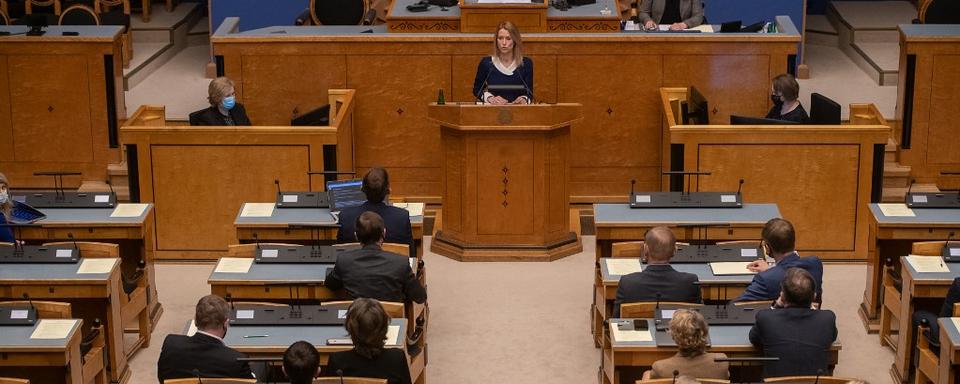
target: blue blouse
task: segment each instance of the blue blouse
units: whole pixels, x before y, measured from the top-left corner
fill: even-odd
[[[498,90],[491,93],[495,96],[499,96],[511,102],[521,96],[527,96],[528,102],[533,100],[533,64],[531,59],[524,57],[522,65],[514,69],[512,73],[508,74],[504,72],[494,64],[492,56],[487,56],[482,59],[478,66],[473,89],[474,96],[478,99],[483,100],[483,93],[488,91],[487,85],[518,85],[526,87],[527,91],[521,90]]]

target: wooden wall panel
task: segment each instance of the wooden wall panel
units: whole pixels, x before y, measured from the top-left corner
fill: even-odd
[[[766,116],[769,100],[769,91],[761,93],[761,90],[770,88],[771,81],[769,57],[765,55],[680,55],[671,57],[663,62],[663,87],[685,87],[693,84],[706,97],[711,111],[710,124],[728,124],[730,114],[748,116]]]
[[[310,169],[309,145],[213,145],[187,146],[152,146],[150,156],[153,166],[152,200],[156,207],[157,250],[162,251],[224,251],[227,245],[236,243],[236,231],[233,226],[224,224],[233,222],[243,203],[252,201],[269,202],[275,199],[274,179],[279,179],[286,190],[308,190],[307,173]],[[194,207],[206,207],[200,212]]]
[[[17,161],[40,162],[94,162],[91,119],[89,71],[85,55],[26,55],[9,57],[8,62],[10,98],[12,102],[12,122],[15,127],[32,127],[28,129],[17,129],[14,133],[14,154]],[[36,81],[37,74],[43,74],[45,81]],[[106,146],[107,142],[96,144]]]
[[[321,56],[317,55],[250,55],[242,57],[243,79],[242,100],[254,125],[289,125],[295,109],[300,115],[327,103],[327,89],[346,88],[346,58],[342,55]]]
[[[929,117],[929,122],[927,126],[928,147],[926,153],[927,163],[949,166],[955,166],[960,171],[960,126],[957,122],[956,106],[960,105],[960,55],[937,55],[933,57]]]
[[[855,246],[855,223],[857,218],[858,174],[861,159],[858,145],[832,145],[756,144],[699,145],[699,163],[704,169],[708,169],[714,174],[700,179],[700,189],[709,191],[736,190],[739,178],[744,178],[743,201],[762,203],[774,202],[779,205],[782,216],[794,223],[797,233],[797,247],[808,252],[825,251],[853,251]]]
[[[13,133],[12,119],[11,112],[10,97],[9,93],[0,91],[0,161],[14,161]],[[9,84],[7,56],[0,56],[0,90],[9,89]]]

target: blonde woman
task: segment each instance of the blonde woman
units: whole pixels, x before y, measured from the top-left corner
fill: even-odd
[[[727,362],[715,362],[715,358],[727,358],[724,353],[707,353],[706,351],[709,340],[709,331],[707,323],[701,314],[695,311],[681,309],[675,311],[669,325],[670,333],[679,350],[675,356],[654,363],[651,370],[644,373],[644,379],[672,378],[674,371],[678,371],[679,375],[694,378],[729,379],[729,367]]]
[[[210,82],[208,89],[208,99],[210,107],[190,114],[189,119],[191,126],[248,126],[252,125],[242,104],[236,102],[234,83],[229,78],[223,77],[218,77]]]
[[[477,99],[486,103],[498,105],[511,104],[527,104],[533,101],[533,64],[531,59],[523,56],[522,41],[518,28],[511,21],[504,21],[499,23],[495,31],[494,50],[493,54],[482,59],[478,66],[473,89],[473,93]],[[498,89],[494,86],[509,86],[510,84],[516,89]]]
[[[11,227],[5,226],[9,222],[7,218],[10,217],[13,206],[13,201],[10,195],[8,180],[4,174],[0,172],[0,243],[12,243],[15,241]]]

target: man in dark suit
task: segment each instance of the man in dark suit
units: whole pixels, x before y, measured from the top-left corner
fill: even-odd
[[[374,167],[367,172],[363,179],[361,189],[367,197],[367,202],[358,207],[344,208],[339,215],[339,222],[340,226],[337,236],[337,242],[354,242],[358,241],[354,224],[357,218],[364,212],[371,211],[376,213],[382,218],[386,229],[385,242],[391,243],[406,244],[410,245],[410,257],[416,257],[416,251],[413,240],[409,212],[404,209],[386,204],[385,199],[390,194],[389,177],[387,171],[380,167]]]
[[[790,268],[797,267],[804,269],[812,275],[815,282],[816,302],[820,302],[822,294],[823,263],[816,256],[800,257],[795,248],[795,233],[794,228],[790,222],[779,218],[768,220],[763,229],[761,235],[763,252],[775,260],[776,264],[771,267],[763,258],[748,264],[748,269],[757,273],[750,284],[736,301],[750,301],[773,300],[779,297],[781,284],[786,271]]]
[[[816,283],[812,275],[804,269],[795,267],[787,270],[783,279],[781,293],[776,305],[778,308],[761,310],[756,315],[756,321],[749,334],[750,341],[756,347],[762,349],[764,356],[780,358],[777,362],[766,362],[764,366],[764,377],[772,377],[806,375],[829,375],[830,348],[837,336],[836,317],[832,311],[812,309]]]
[[[357,237],[362,244],[362,248],[345,252],[338,257],[334,268],[330,269],[325,280],[325,285],[332,290],[344,288],[350,298],[370,298],[382,301],[405,302],[410,300],[420,303],[426,302],[426,291],[420,284],[413,272],[407,256],[383,251],[381,247],[384,241],[385,230],[382,218],[374,212],[367,211],[360,214],[355,223]]]
[[[189,121],[191,126],[248,126],[252,125],[242,104],[236,102],[235,96],[234,83],[229,79],[225,77],[219,77],[211,81],[208,88],[208,100],[211,105],[210,107],[199,111],[192,112],[189,116]]]
[[[673,256],[676,249],[676,243],[674,233],[667,227],[656,227],[651,229],[645,234],[643,250],[647,263],[642,271],[629,274],[621,278],[619,283],[614,304],[613,317],[620,317],[620,304],[636,302],[684,302],[697,303],[701,302],[701,294],[700,287],[696,284],[698,277],[694,274],[676,271],[669,265],[669,261]]]
[[[161,384],[168,379],[201,377],[206,378],[250,378],[254,377],[247,362],[236,360],[246,356],[226,346],[222,339],[225,335],[229,326],[228,320],[230,311],[229,304],[217,295],[207,295],[200,299],[196,306],[194,323],[197,329],[196,333],[190,336],[171,334],[165,338],[158,362],[158,378]]]

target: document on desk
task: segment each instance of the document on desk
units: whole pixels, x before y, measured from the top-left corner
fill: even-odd
[[[918,273],[945,273],[950,271],[944,262],[942,257],[938,256],[924,256],[911,255],[906,256],[906,260]]]
[[[913,210],[909,208],[904,204],[900,203],[885,203],[881,204],[878,204],[879,210],[880,208],[882,214],[887,217],[914,217],[916,216]]]
[[[217,265],[215,268],[214,273],[239,273],[244,274],[249,272],[254,260],[253,258],[238,258],[224,257],[219,260]]]
[[[642,265],[639,259],[625,258],[609,258],[605,260],[609,274],[623,276],[632,273],[642,271]]]
[[[714,275],[720,276],[727,275],[743,275],[754,274],[757,272],[753,272],[747,269],[747,265],[751,262],[713,262],[709,263]]]
[[[76,324],[78,320],[76,319],[41,319],[31,335],[29,339],[65,339]]]
[[[113,258],[96,259],[90,258],[84,258],[80,264],[76,273],[79,274],[105,274],[110,273],[117,260]]]
[[[240,216],[243,217],[271,217],[276,203],[244,203]]]
[[[389,325],[385,339],[385,344],[388,345],[395,346],[400,345],[399,335],[400,331],[400,326],[394,325]]]
[[[653,341],[653,337],[649,329],[643,330],[621,330],[618,323],[611,322],[610,325],[613,338],[615,342],[648,342]]]
[[[424,211],[425,203],[396,203],[392,205],[401,208],[406,209],[411,217],[416,216],[423,216]]]
[[[112,218],[131,218],[140,217],[148,207],[148,204],[136,204],[124,203],[122,204],[118,204],[116,208],[113,211],[110,216]]]

